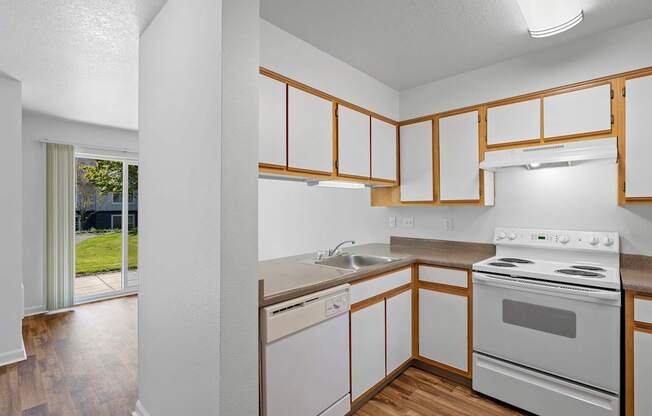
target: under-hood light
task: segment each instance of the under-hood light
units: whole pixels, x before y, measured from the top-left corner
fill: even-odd
[[[334,188],[355,189],[364,189],[366,185],[362,183],[350,182],[339,181],[325,180],[318,181],[307,181],[308,186],[314,186]]]
[[[530,36],[534,38],[541,38],[555,35],[566,31],[579,24],[583,19],[583,11],[581,6],[579,0],[518,0],[518,4],[525,19],[529,30]]]

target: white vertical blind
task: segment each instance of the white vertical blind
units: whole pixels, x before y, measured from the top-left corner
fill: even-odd
[[[46,254],[47,272],[47,309],[51,311],[72,306],[74,302],[74,257],[75,243],[74,239],[75,219],[75,176],[74,147],[70,145],[54,144],[46,144],[46,211],[46,240],[47,250]]]

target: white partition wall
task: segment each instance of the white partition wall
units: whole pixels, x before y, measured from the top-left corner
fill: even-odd
[[[258,48],[258,2],[254,0],[191,1],[169,0],[140,38],[140,215],[139,376],[139,399],[135,414],[159,416],[196,415],[253,415],[258,413],[257,278]]]
[[[21,106],[21,83],[12,79],[4,78],[0,72],[0,129],[2,138],[0,142],[0,187],[2,191],[2,201],[0,211],[5,219],[0,236],[0,261],[2,268],[0,275],[0,366],[25,359],[25,352],[22,340],[23,299],[22,278],[22,207]]]

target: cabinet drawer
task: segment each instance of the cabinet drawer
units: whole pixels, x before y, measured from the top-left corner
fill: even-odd
[[[642,322],[652,324],[652,300],[648,300],[639,298],[636,298],[634,302],[634,311],[635,321]]]
[[[351,304],[353,304],[381,294],[402,286],[411,282],[411,268],[409,267],[404,269],[359,283],[353,283],[350,290],[351,298]]]
[[[464,270],[451,269],[425,266],[419,266],[419,280],[422,281],[443,284],[467,288],[468,286],[468,272]]]

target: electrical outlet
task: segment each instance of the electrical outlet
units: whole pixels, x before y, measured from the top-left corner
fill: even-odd
[[[403,222],[402,220],[403,228],[413,228],[414,226],[414,218],[412,217],[403,217]]]
[[[397,220],[396,216],[390,216],[389,219],[389,227],[392,228],[396,228],[397,226]]]
[[[454,229],[454,222],[453,218],[445,218],[444,221],[444,230],[447,231],[453,231]]]

